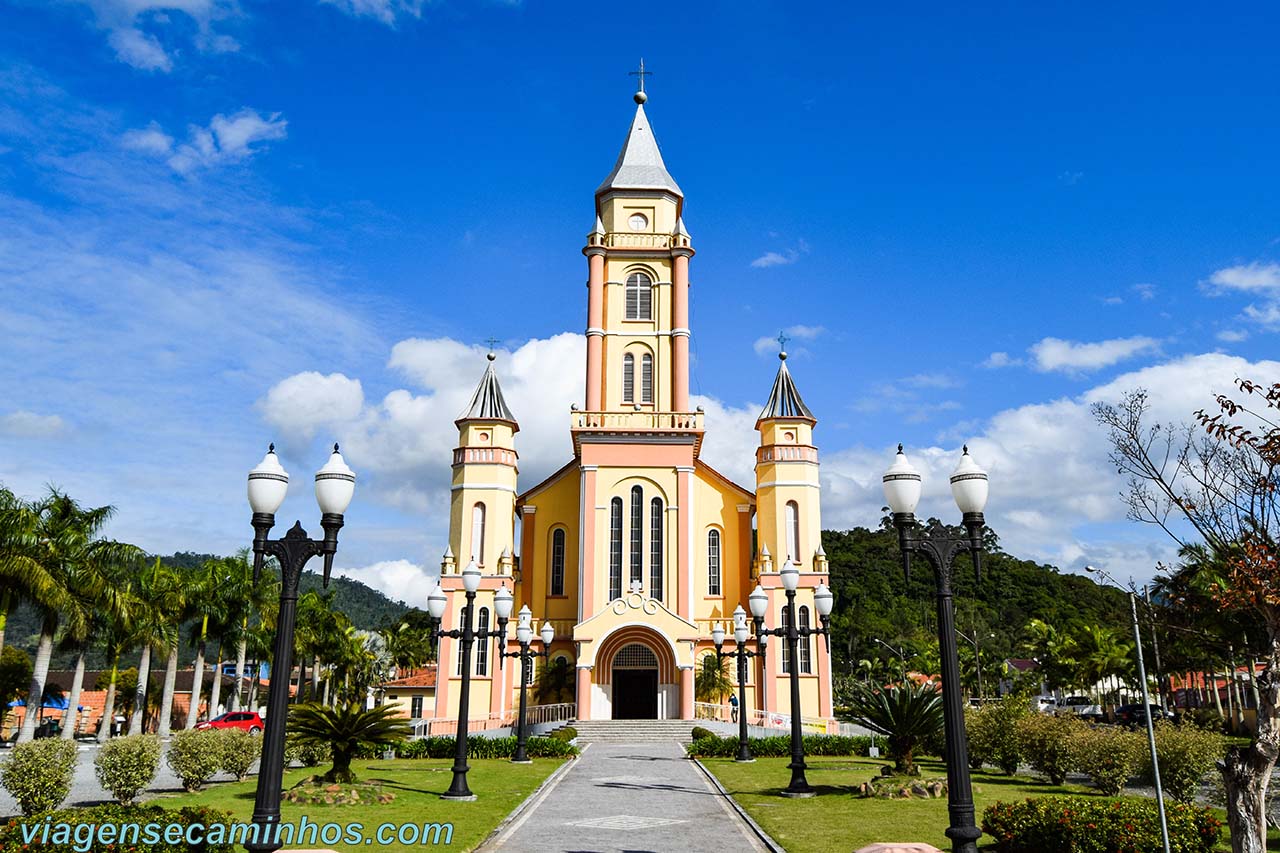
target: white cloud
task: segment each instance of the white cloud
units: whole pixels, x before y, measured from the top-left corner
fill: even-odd
[[[930,373],[922,373],[907,377],[901,380],[906,385],[917,388],[944,389],[960,388],[964,383],[956,377],[940,372],[932,372]]]
[[[279,112],[264,116],[247,106],[230,117],[220,114],[214,116],[207,127],[191,125],[187,142],[177,147],[167,161],[171,168],[183,175],[199,168],[207,168],[246,159],[260,149],[254,147],[256,143],[286,138],[287,121],[281,118]],[[163,154],[167,149],[160,148],[164,141],[154,135],[161,132],[154,124],[145,131],[136,131],[133,140],[136,148],[145,140],[151,143],[153,152]]]
[[[1156,297],[1157,289],[1154,284],[1146,283],[1140,283],[1132,285],[1131,289],[1142,301],[1151,301]]]
[[[115,51],[120,60],[140,70],[169,72],[172,68],[172,60],[155,37],[133,27],[121,27],[111,31],[108,36],[108,42]]]
[[[179,49],[166,47],[161,38],[171,42],[181,34],[185,23],[178,20],[179,15],[196,25],[196,30],[191,43],[199,52],[222,53],[237,50],[239,46],[233,37],[213,30],[216,23],[240,15],[239,7],[235,0],[82,0],[92,9],[96,25],[107,34],[107,40],[119,60],[137,69],[152,72],[168,72],[172,70],[175,56],[181,53]]]
[[[0,416],[0,433],[19,438],[42,438],[49,437],[62,433],[66,425],[62,418],[57,415],[43,415],[23,410],[19,410]]]
[[[172,137],[163,132],[159,124],[153,121],[146,128],[127,131],[122,137],[121,142],[125,148],[159,156],[169,154],[172,150],[174,142]]]
[[[808,254],[811,246],[803,239],[799,239],[794,247],[781,252],[775,251],[769,251],[750,262],[750,266],[754,268],[767,268],[777,266],[793,264],[799,260],[802,255]],[[771,232],[770,236],[776,236]]]
[[[1102,303],[1106,305],[1119,305],[1124,303],[1123,298],[1116,296],[1109,296],[1101,298]]]
[[[1228,343],[1235,343],[1242,342],[1248,339],[1249,335],[1247,331],[1236,329],[1227,329],[1219,332],[1216,336],[1218,340]]]
[[[782,334],[788,339],[788,345],[793,340],[808,341],[813,340],[826,333],[825,327],[818,325],[792,325],[782,330]],[[754,351],[760,356],[776,354],[779,350],[780,344],[778,337],[765,335],[757,338],[753,344]],[[788,347],[788,352],[798,354],[806,351],[802,348]]]
[[[335,566],[333,575],[345,577],[358,581],[381,591],[393,600],[402,601],[412,606],[423,607],[430,579],[439,575],[438,570],[430,573],[422,566],[405,559],[379,561],[367,566],[350,568]]]
[[[1205,284],[1207,290],[1214,293],[1220,293],[1228,291],[1236,291],[1254,293],[1266,293],[1280,291],[1280,264],[1254,262],[1247,265],[1239,265],[1218,270],[1213,273]]]
[[[1263,304],[1262,306],[1250,305],[1244,309],[1244,316],[1250,320],[1268,328],[1280,328],[1280,300]]]
[[[312,438],[321,427],[331,428],[346,424],[357,417],[363,408],[364,396],[360,381],[337,373],[326,376],[314,371],[308,371],[291,376],[272,387],[260,405],[264,419],[285,434],[292,434],[305,440]]]
[[[352,17],[371,17],[389,26],[394,26],[399,18],[405,16],[420,19],[424,0],[321,0],[321,2],[335,7]]]
[[[1155,351],[1159,346],[1159,341],[1148,337],[1137,336],[1128,338],[1106,340],[1098,342],[1084,343],[1049,337],[1042,339],[1028,350],[1034,358],[1036,369],[1042,372],[1060,372],[1075,373],[1095,370],[1110,366],[1143,353]]]
[[[1022,360],[1013,358],[1006,352],[998,351],[990,354],[981,366],[990,369],[997,369],[1007,367],[1022,365]]]

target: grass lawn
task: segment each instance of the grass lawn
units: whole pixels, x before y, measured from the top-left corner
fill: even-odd
[[[715,774],[732,797],[789,853],[824,853],[833,849],[854,850],[875,842],[923,842],[950,851],[950,843],[943,833],[949,822],[945,799],[927,800],[861,799],[852,790],[878,773],[884,759],[814,757],[806,759],[808,780],[820,793],[811,799],[787,799],[777,793],[790,781],[789,758],[760,758],[753,764],[737,764],[731,759],[702,759],[702,763]],[[1061,794],[1095,795],[1093,789],[1074,785],[1054,786],[1026,776],[1011,777],[996,773],[974,772],[972,782],[979,825],[983,808],[999,800],[1017,801],[1034,796]],[[945,778],[945,766],[940,760],[919,760],[923,779]],[[1267,849],[1280,851],[1280,836],[1273,832]],[[1230,850],[1225,843],[1220,850]]]
[[[381,782],[385,791],[396,794],[392,804],[331,806],[282,803],[282,821],[297,822],[304,816],[315,824],[361,822],[370,838],[377,826],[383,823],[453,823],[454,833],[449,849],[471,850],[563,763],[563,759],[537,759],[532,765],[517,765],[505,760],[471,760],[468,782],[478,799],[473,802],[442,801],[439,797],[451,784],[451,760],[409,759],[388,761],[355,761],[352,768],[362,782]],[[196,793],[163,794],[150,801],[172,808],[188,805],[202,805],[231,812],[236,819],[248,821],[253,811],[256,777],[252,777],[241,783],[214,784]],[[420,852],[424,844],[358,845],[312,843],[306,838],[303,842],[284,845],[288,847],[316,847],[347,851],[375,849],[381,853]],[[290,770],[284,774],[285,789],[325,767]]]

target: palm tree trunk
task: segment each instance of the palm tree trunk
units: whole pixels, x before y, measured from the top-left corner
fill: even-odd
[[[26,702],[26,710],[21,728],[16,743],[26,743],[33,739],[43,701],[43,696],[51,658],[53,640],[57,627],[56,617],[46,616],[43,621]]]
[[[1226,717],[1223,713],[1219,689],[1218,688],[1216,666],[1214,666],[1209,674],[1210,690],[1215,709],[1219,715],[1226,719]]]
[[[250,675],[249,683],[247,691],[247,706],[249,710],[257,711],[257,702],[259,675],[261,671],[261,662],[259,658],[255,657]]]
[[[237,654],[235,674],[235,688],[232,699],[231,706],[231,711],[239,711],[241,707],[241,693],[245,671],[247,651],[247,640],[243,637],[243,631],[237,647]]]
[[[3,651],[5,635],[5,631],[7,624],[7,619],[12,603],[12,595],[7,592],[0,596],[0,652]]]
[[[300,658],[298,664],[298,674],[296,690],[294,701],[297,703],[301,702],[303,697],[303,689],[305,681],[305,659]]]
[[[79,701],[82,690],[85,667],[85,648],[83,644],[78,651],[73,679],[68,699],[68,710],[64,717],[61,738],[69,740],[74,739],[79,720]]]
[[[211,719],[219,714],[219,708],[221,700],[222,676],[222,645],[219,641],[216,665],[213,671],[213,681],[211,691],[209,706],[208,718]]]
[[[312,662],[311,684],[310,693],[310,699],[314,701],[319,693],[320,660],[318,655],[314,655]]]
[[[197,654],[195,662],[191,689],[190,700],[185,727],[188,730],[194,729],[199,715],[200,700],[202,695],[205,648],[205,637],[203,629],[197,647]]]
[[[128,732],[129,736],[142,733],[146,706],[146,696],[150,673],[151,647],[149,643],[143,646],[138,667],[137,685],[135,691],[133,711],[131,717]]]
[[[162,694],[157,731],[160,737],[165,738],[169,737],[171,733],[172,706],[176,683],[176,675],[178,663],[178,645],[176,641],[169,651]]]
[[[113,662],[103,715],[103,721],[97,736],[98,743],[104,743],[110,738],[114,722],[114,708],[117,688],[118,668],[118,655]]]

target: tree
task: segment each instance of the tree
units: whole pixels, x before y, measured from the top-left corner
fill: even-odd
[[[134,611],[132,639],[141,649],[134,695],[129,703],[132,707],[128,732],[131,736],[142,733],[150,681],[152,649],[167,649],[176,645],[178,634],[176,619],[181,613],[182,603],[181,586],[176,574],[157,559],[139,574],[137,580],[137,601]]]
[[[1206,592],[1219,610],[1252,612],[1263,624],[1266,636],[1264,673],[1257,679],[1259,700],[1257,733],[1249,747],[1232,746],[1219,766],[1227,796],[1227,810],[1233,853],[1263,853],[1266,846],[1266,801],[1268,785],[1280,750],[1280,559],[1277,555],[1280,523],[1280,384],[1262,385],[1246,379],[1236,379],[1237,395],[1216,395],[1214,411],[1196,411],[1194,426],[1151,423],[1148,393],[1140,389],[1125,394],[1118,404],[1097,403],[1092,412],[1106,430],[1112,447],[1110,459],[1126,482],[1123,495],[1130,519],[1159,527],[1183,549],[1201,545],[1212,559],[1196,561],[1194,584]]]
[[[9,711],[9,702],[15,699],[30,683],[32,664],[30,657],[22,650],[6,645],[0,652],[0,728],[3,728],[4,721]]]
[[[534,693],[538,704],[556,704],[574,702],[576,690],[576,669],[566,657],[554,657],[537,671],[534,686]]]
[[[869,688],[862,685],[854,685],[847,695],[848,715],[851,720],[887,737],[890,756],[894,759],[896,772],[903,774],[916,773],[913,758],[915,749],[923,742],[936,736],[943,729],[944,713],[942,698],[936,683],[924,682],[918,685],[910,683],[884,688]]]
[[[350,768],[351,761],[361,749],[395,745],[405,740],[412,732],[407,722],[399,717],[395,705],[385,705],[367,710],[348,704],[335,709],[315,703],[308,703],[294,707],[289,716],[287,729],[301,744],[331,747],[333,765],[321,778],[326,783],[351,783],[357,780]]]
[[[203,692],[204,666],[211,622],[216,624],[223,615],[223,598],[220,594],[220,585],[232,575],[237,567],[229,564],[225,557],[207,560],[197,569],[188,575],[184,598],[188,617],[196,619],[192,632],[196,653],[192,683],[191,698],[185,725],[186,730],[194,729],[197,721]]]
[[[733,693],[734,685],[728,673],[728,658],[721,658],[710,651],[701,657],[695,681],[695,696],[697,701],[717,704]]]

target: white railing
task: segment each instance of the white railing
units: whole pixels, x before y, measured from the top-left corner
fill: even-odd
[[[535,725],[560,722],[567,722],[576,718],[576,703],[559,703],[554,704],[530,706],[526,708],[526,725]]]
[[[789,730],[791,723],[790,715],[774,712],[765,712],[755,708],[747,708],[746,712],[748,725]],[[695,718],[699,719],[733,723],[731,708],[728,704],[717,704],[701,702],[695,702]],[[833,720],[802,716],[801,721],[802,729],[811,734],[832,734],[839,730],[839,724]]]
[[[573,411],[571,415],[571,428],[581,430],[650,430],[699,431],[703,430],[703,412],[652,412],[648,411],[616,412],[601,412]]]
[[[528,725],[534,725],[559,722],[566,722],[576,717],[576,703],[560,703],[556,704],[531,706],[526,709],[526,721]],[[420,719],[414,726],[413,739],[442,736],[456,736],[458,722],[456,718],[445,718]],[[518,708],[504,713],[491,713],[485,718],[473,718],[468,721],[468,732],[474,732],[514,726]]]
[[[671,248],[672,235],[666,234],[652,234],[628,232],[609,232],[606,236],[605,243],[609,248]]]

